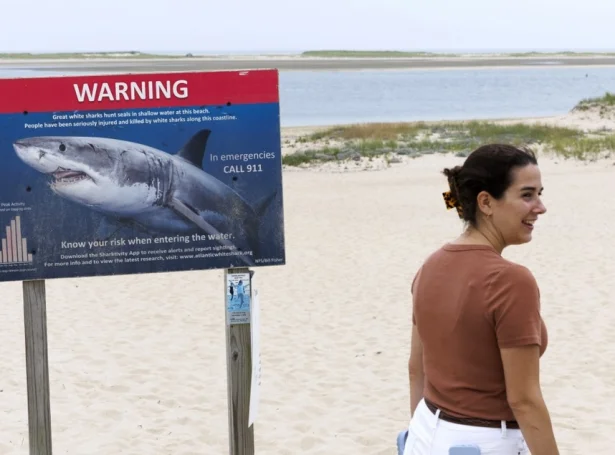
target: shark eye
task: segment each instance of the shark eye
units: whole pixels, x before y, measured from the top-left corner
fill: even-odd
[[[59,150],[63,152],[64,151],[66,150],[66,146],[64,144],[60,144],[59,149]]]

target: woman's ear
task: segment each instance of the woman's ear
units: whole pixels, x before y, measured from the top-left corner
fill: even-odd
[[[481,191],[477,196],[477,207],[480,212],[486,216],[491,216],[493,209],[493,203],[491,195],[485,191]]]

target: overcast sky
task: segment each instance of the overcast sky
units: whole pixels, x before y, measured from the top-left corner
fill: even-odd
[[[4,0],[0,17],[0,52],[81,51],[105,51],[126,50],[180,52],[217,51],[255,52],[296,51],[315,49],[477,50],[492,49],[615,49],[615,36],[612,32],[615,4],[612,0],[288,0],[103,0],[96,1],[74,0]]]

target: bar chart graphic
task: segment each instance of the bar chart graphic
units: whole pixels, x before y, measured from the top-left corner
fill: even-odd
[[[6,227],[6,237],[1,239],[0,264],[30,263],[33,262],[32,254],[28,253],[27,239],[22,237],[21,226],[21,216],[16,216]]]

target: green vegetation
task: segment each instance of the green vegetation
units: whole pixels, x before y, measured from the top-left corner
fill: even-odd
[[[391,58],[433,57],[451,56],[450,57],[458,56],[458,54],[441,54],[426,52],[387,51],[371,51],[349,50],[315,50],[311,51],[306,51],[301,54],[302,57],[316,57],[339,58]]]
[[[433,153],[451,153],[463,157],[482,144],[498,142],[527,147],[566,158],[589,160],[615,153],[615,132],[605,129],[588,133],[577,129],[535,124],[525,124],[521,122],[505,124],[487,121],[462,121],[454,122],[375,123],[351,125],[331,128],[298,138],[294,144],[285,144],[292,148],[298,147],[299,151],[284,155],[283,163],[292,167],[308,163],[333,161],[358,160],[364,157],[370,159],[381,157],[387,160],[398,159],[402,156],[416,157]],[[573,109],[585,109],[589,106],[598,106],[601,112],[609,112],[611,107],[615,113],[615,95],[607,93],[603,97],[583,100]]]
[[[173,55],[151,54],[134,51],[118,51],[116,52],[94,52],[72,53],[0,53],[0,59],[40,59],[44,60],[63,59],[81,59],[104,58],[125,58],[136,59],[167,58],[178,58],[185,57],[185,55]]]
[[[606,94],[600,97],[583,99],[575,106],[574,110],[583,111],[589,110],[591,108],[595,107],[599,108],[604,111],[607,110],[615,105],[615,94],[608,92]]]
[[[522,57],[545,56],[554,56],[577,57],[584,57],[607,56],[615,56],[615,52],[583,52],[565,51],[560,52],[535,52],[513,53],[503,54],[511,57]]]
[[[412,58],[445,57],[470,57],[477,58],[510,57],[514,58],[535,57],[568,57],[615,56],[614,52],[575,52],[571,51],[553,52],[540,52],[486,53],[445,53],[414,51],[404,51],[384,50],[380,51],[364,50],[310,50],[302,53],[301,57],[341,58]]]
[[[615,56],[615,52],[576,52],[572,51],[552,52],[492,53],[444,53],[421,51],[375,50],[345,50],[311,50],[300,53],[300,57],[345,58],[432,58],[445,57],[452,58],[456,57],[473,58],[500,58],[511,57],[515,58],[524,57],[604,57]],[[0,59],[43,59],[47,60],[60,59],[122,58],[162,58],[169,59],[195,56],[189,53],[182,55],[160,54],[145,53],[137,51],[108,51],[106,52],[78,52],[56,53],[0,53]],[[222,54],[215,57],[224,57]]]
[[[481,58],[530,57],[592,57],[601,56],[606,57],[615,56],[614,52],[575,52],[571,51],[553,52],[498,53],[444,53],[420,51],[376,50],[310,50],[301,53],[300,57],[341,58],[431,58],[446,57],[450,58],[461,57]],[[153,54],[136,51],[109,51],[107,52],[78,52],[56,53],[0,53],[0,59],[43,59],[47,60],[60,59],[122,58],[146,59],[157,58],[171,59],[195,56],[188,53],[183,55]],[[224,57],[222,54],[215,57]]]

